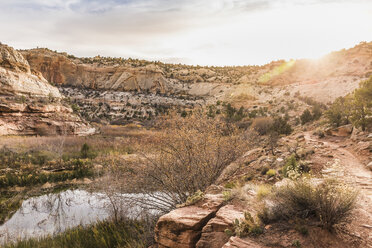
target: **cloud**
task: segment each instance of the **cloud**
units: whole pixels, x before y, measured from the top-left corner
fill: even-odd
[[[344,46],[349,46],[358,41],[372,39],[372,30],[366,24],[372,21],[367,12],[372,10],[372,3],[367,0],[356,0],[352,2],[344,0],[11,0],[0,0],[1,41],[17,48],[46,47],[68,52],[80,56],[93,56],[97,54],[111,56],[135,57],[148,59],[200,64],[234,64],[263,63],[274,59],[306,56],[314,54],[320,54],[334,43],[334,49]]]

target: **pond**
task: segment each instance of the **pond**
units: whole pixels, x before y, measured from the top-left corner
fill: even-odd
[[[39,237],[51,234],[55,234],[76,226],[90,224],[107,218],[113,215],[113,210],[129,198],[137,198],[146,199],[146,196],[142,194],[115,194],[91,193],[84,190],[69,190],[56,194],[49,194],[31,198],[24,201],[21,206],[13,216],[0,227],[0,245],[5,243],[32,237]],[[132,218],[137,218],[143,209],[136,205],[128,205],[125,208],[125,215]],[[151,211],[151,214],[155,214],[157,211]]]

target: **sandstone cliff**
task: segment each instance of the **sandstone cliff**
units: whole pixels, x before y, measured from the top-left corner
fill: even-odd
[[[150,65],[134,68],[127,65],[122,66],[116,65],[107,65],[96,63],[89,64],[83,63],[78,59],[72,59],[63,54],[59,54],[46,49],[33,49],[26,51],[21,51],[33,68],[41,72],[48,81],[57,85],[89,88],[94,89],[124,91],[147,91],[160,92],[164,93],[170,89],[167,81],[164,76],[162,71],[154,65]]]
[[[28,63],[19,52],[8,46],[0,44],[0,135],[12,135],[16,134],[29,135],[39,134],[43,135],[54,134],[87,134],[94,131],[78,117],[72,113],[72,109],[67,105],[61,104],[62,96],[57,88],[49,84],[45,78],[39,73],[31,69]]]
[[[260,66],[211,67],[192,66],[177,64],[166,64],[158,62],[97,56],[93,58],[79,58],[63,53],[54,52],[48,49],[40,49],[22,50],[21,52],[30,64],[31,68],[41,72],[46,79],[56,85],[99,90],[126,91],[148,93],[157,93],[175,96],[198,96],[207,100],[224,99],[232,94],[243,92],[252,94],[257,100],[266,99],[265,95],[260,95],[258,92],[265,88],[273,86],[288,87],[289,91],[298,91],[304,95],[316,97],[321,101],[326,102],[348,93],[357,88],[360,81],[365,79],[372,75],[372,42],[367,43],[363,42],[350,49],[335,52],[316,60],[305,59],[289,61],[277,61]],[[252,91],[252,87],[260,88]]]

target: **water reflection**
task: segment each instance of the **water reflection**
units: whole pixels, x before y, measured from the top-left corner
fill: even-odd
[[[146,216],[159,214],[159,211],[154,209],[154,204],[161,204],[159,197],[165,197],[164,194],[157,192],[150,194],[125,194],[107,191],[103,193],[92,193],[82,190],[69,190],[56,194],[51,194],[34,197],[24,201],[20,209],[6,222],[0,228],[0,244],[32,237],[39,237],[51,234],[55,234],[78,225],[84,225],[93,223],[99,220],[103,220],[110,217],[115,218],[126,217],[134,219],[144,219]]]
[[[110,208],[107,207],[108,199],[102,193],[92,193],[82,190],[68,190],[57,194],[50,194],[37,197],[31,198],[23,202],[21,208],[6,222],[0,228],[0,243],[12,241],[29,237],[35,237],[62,232],[67,229],[81,224],[84,225],[110,217]]]

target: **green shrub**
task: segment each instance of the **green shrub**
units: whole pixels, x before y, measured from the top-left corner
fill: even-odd
[[[286,163],[282,169],[282,173],[284,177],[288,177],[292,178],[296,177],[297,178],[300,173],[298,166],[298,163],[295,155],[294,154],[287,158],[287,159]]]
[[[233,122],[241,121],[246,115],[243,107],[240,107],[239,110],[230,105],[232,104],[229,103],[225,105],[224,108],[225,119],[228,121],[235,121]]]
[[[302,126],[303,125],[307,123],[312,121],[313,119],[313,117],[310,111],[308,110],[310,109],[306,109],[301,115],[300,117],[301,121]]]
[[[288,122],[288,117],[284,117],[284,118],[279,116],[274,118],[268,117],[259,117],[254,119],[251,126],[253,130],[254,130],[261,135],[272,134],[270,133],[275,133],[278,135],[282,134],[287,135],[289,135],[293,130],[291,126]]]
[[[266,173],[267,176],[272,177],[276,175],[276,170],[273,169],[269,169]]]
[[[320,106],[318,104],[314,106],[313,105],[312,112],[312,119],[315,120],[319,120],[322,115],[322,111]]]
[[[351,102],[348,97],[338,97],[330,107],[325,113],[327,120],[330,125],[338,127],[338,126],[345,125],[350,123],[351,115],[350,108],[351,110]]]
[[[363,131],[372,124],[372,117],[371,119],[372,111],[372,76],[368,79],[360,84],[360,88],[356,90],[352,93],[344,97],[337,98],[326,113],[329,124],[336,126],[347,124],[351,122],[355,127],[361,127]]]
[[[67,180],[78,179],[82,178],[87,177],[91,178],[95,176],[91,165],[79,159],[70,161],[64,165],[70,170],[63,171],[59,171],[50,173],[46,173],[38,171],[34,171],[30,172],[26,171],[20,172],[8,172],[3,176],[0,177],[0,187],[4,188],[16,186],[24,187],[27,186],[32,186],[49,182],[63,182]]]
[[[91,159],[96,157],[98,155],[93,151],[92,151],[91,147],[86,143],[85,142],[82,146],[81,151],[80,149],[80,154],[81,158],[85,158],[83,159],[89,158]]]
[[[0,203],[0,225],[1,225],[7,220],[21,207],[23,199],[23,195],[18,192],[7,191],[3,191],[1,192]]]
[[[275,119],[274,117],[273,123],[271,129],[279,134],[282,134],[287,135],[291,134],[293,130],[291,126],[288,122],[288,117],[282,118],[284,117],[276,117]]]
[[[74,113],[78,113],[80,110],[79,106],[76,104],[72,104],[71,107]]]

